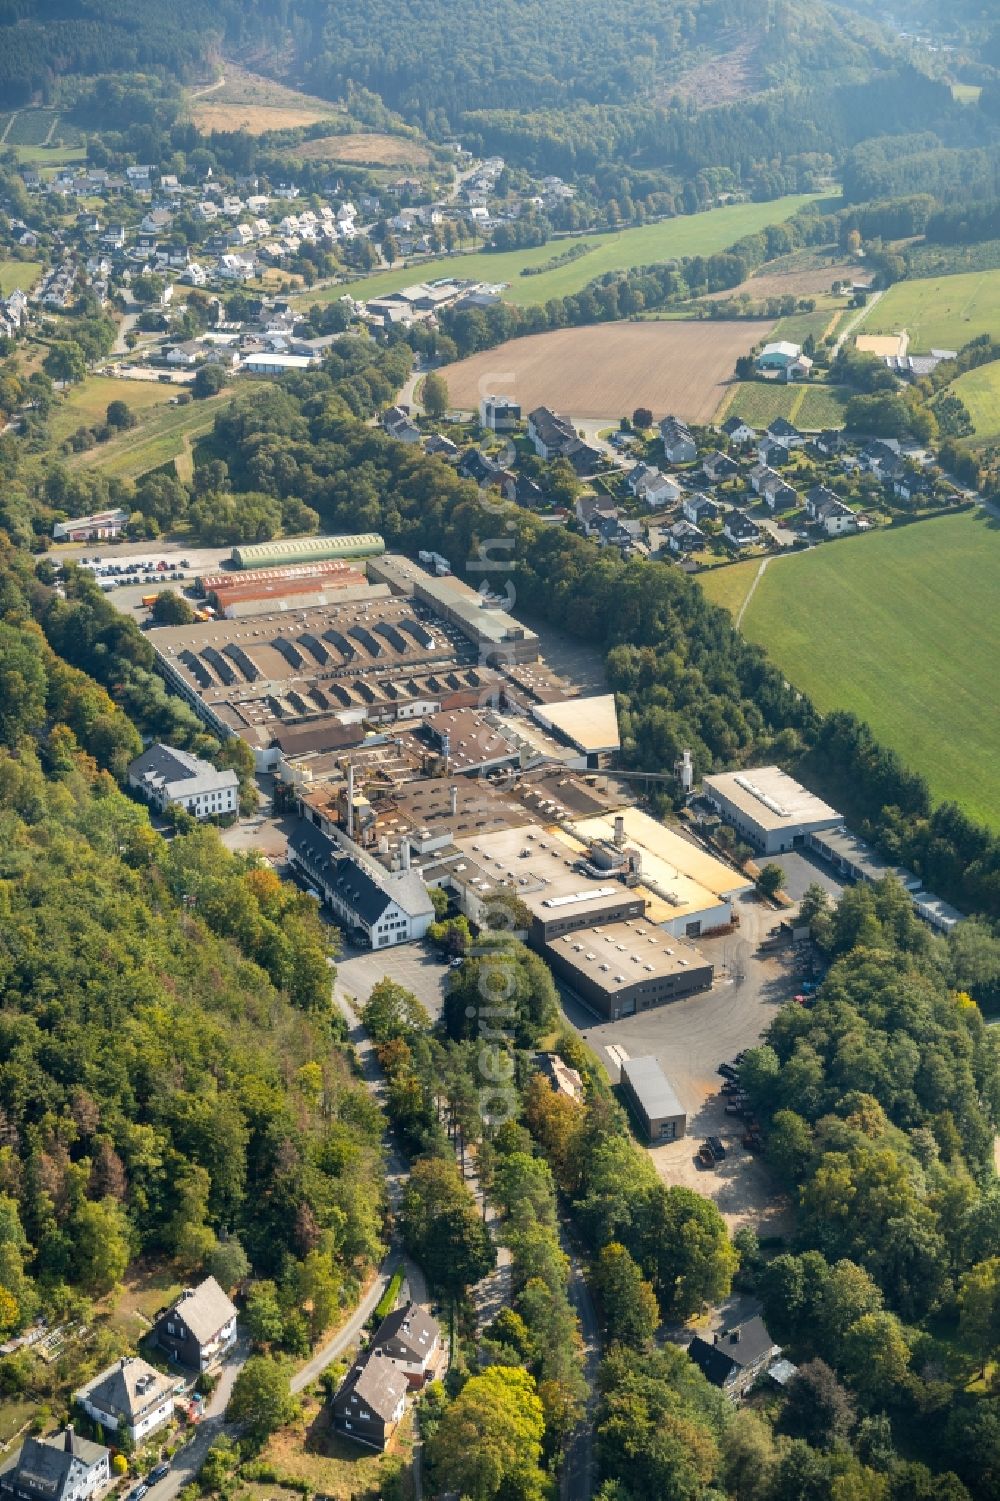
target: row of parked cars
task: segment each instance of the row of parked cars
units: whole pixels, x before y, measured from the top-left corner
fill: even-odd
[[[743,1118],[745,1129],[740,1143],[748,1150],[758,1150],[762,1145],[760,1126],[752,1110],[749,1099],[742,1087],[739,1078],[739,1066],[746,1054],[746,1050],[742,1050],[731,1061],[720,1063],[718,1070],[723,1079],[721,1092],[726,1102],[724,1108],[727,1115]]]
[[[168,1474],[171,1466],[165,1461],[161,1461],[151,1469],[145,1479],[139,1482],[128,1494],[124,1501],[141,1501],[148,1491]]]

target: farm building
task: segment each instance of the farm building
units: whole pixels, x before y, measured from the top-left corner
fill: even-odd
[[[687,1116],[672,1086],[654,1056],[644,1056],[623,1061],[621,1067],[621,1088],[641,1123],[650,1143],[678,1140],[686,1135]]]
[[[778,767],[772,766],[706,776],[703,783],[704,794],[728,824],[766,856],[805,847],[809,834],[841,826],[844,817]]]
[[[379,533],[353,535],[319,536],[281,539],[276,541],[234,547],[231,556],[234,566],[239,569],[255,569],[321,560],[380,556],[385,550],[385,541]]]
[[[765,346],[757,358],[756,367],[760,373],[776,373],[789,381],[808,378],[813,366],[813,360],[804,354],[800,346],[789,341],[776,341]]]

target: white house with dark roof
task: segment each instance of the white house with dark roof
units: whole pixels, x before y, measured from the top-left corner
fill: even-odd
[[[208,762],[185,751],[158,743],[151,746],[132,762],[127,769],[127,783],[152,805],[162,811],[169,806],[181,807],[198,819],[224,815],[238,811],[239,785],[237,773],[233,769],[218,770]]]
[[[215,1278],[210,1276],[193,1289],[187,1289],[175,1303],[158,1320],[155,1327],[156,1342],[168,1355],[172,1361],[201,1372],[218,1363],[237,1342],[237,1310]]]
[[[760,539],[760,531],[755,522],[738,510],[732,510],[727,514],[723,527],[723,535],[735,548],[740,549],[757,544]]]
[[[421,876],[409,868],[409,847],[404,843],[402,870],[387,871],[344,835],[332,838],[305,822],[292,833],[288,841],[289,864],[304,875],[347,928],[362,936],[374,949],[422,939],[434,919],[434,908]]]
[[[73,1394],[73,1400],[107,1433],[127,1433],[133,1444],[139,1443],[151,1433],[170,1421],[174,1407],[174,1381],[139,1357],[124,1357],[100,1373]]]
[[[757,437],[756,430],[736,414],[725,419],[720,430],[733,445],[742,446],[755,442]]]
[[[5,1501],[87,1501],[110,1482],[110,1452],[105,1446],[80,1437],[70,1425],[62,1432],[47,1438],[27,1437],[23,1445],[0,1461],[0,1497]]]

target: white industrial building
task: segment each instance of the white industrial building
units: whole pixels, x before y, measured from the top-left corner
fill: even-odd
[[[734,828],[739,836],[767,856],[805,847],[809,834],[842,826],[844,817],[776,765],[706,776],[703,782],[704,794],[727,824]]]
[[[288,856],[291,867],[301,873],[344,926],[375,949],[423,939],[434,918],[433,905],[422,877],[410,867],[409,844],[404,842],[400,870],[388,871],[347,836],[331,825],[332,837],[306,821],[293,832],[288,841]]]
[[[219,770],[210,763],[185,751],[158,743],[151,746],[130,764],[127,771],[128,784],[153,806],[163,811],[169,806],[179,806],[196,818],[203,819],[238,812],[239,786],[237,773],[233,769]]]

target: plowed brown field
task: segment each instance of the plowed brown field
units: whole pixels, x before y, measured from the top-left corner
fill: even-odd
[[[646,405],[658,418],[671,412],[689,422],[708,423],[717,409],[726,383],[733,377],[736,359],[770,331],[762,322],[647,322],[605,324],[550,332],[514,340],[444,368],[451,406],[473,410],[483,394],[503,395],[520,403],[523,413],[543,404],[573,417],[613,419]]]

